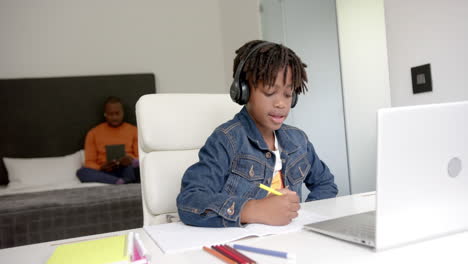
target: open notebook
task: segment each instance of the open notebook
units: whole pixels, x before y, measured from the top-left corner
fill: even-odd
[[[208,246],[225,243],[251,236],[262,236],[295,232],[301,230],[305,224],[326,220],[326,217],[301,209],[299,212],[299,216],[286,226],[272,226],[260,224],[250,224],[245,227],[211,228],[189,226],[179,222],[150,226],[143,226],[146,232],[161,249],[165,253],[175,253],[190,250],[200,249],[204,246]]]

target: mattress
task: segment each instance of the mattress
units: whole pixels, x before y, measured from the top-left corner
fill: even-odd
[[[143,221],[141,193],[141,184],[111,185],[100,185],[54,190],[7,194],[0,196],[0,248],[4,248],[88,235],[142,227]]]

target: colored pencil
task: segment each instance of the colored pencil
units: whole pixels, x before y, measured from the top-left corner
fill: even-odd
[[[230,252],[230,251],[226,249],[220,245],[215,245],[211,247],[216,250],[220,253],[233,260],[237,263],[241,264],[245,264],[243,259]]]
[[[276,190],[262,184],[259,184],[259,186],[260,188],[265,190],[271,193],[279,196],[283,195],[282,193]]]
[[[228,245],[224,245],[225,247],[226,248],[235,254],[236,254],[242,258],[243,258],[246,263],[252,264],[256,264],[256,261],[253,260],[240,252],[232,247]]]
[[[204,246],[203,249],[210,254],[225,262],[225,263],[232,264],[238,264],[235,261],[225,256],[217,251],[214,250]]]
[[[253,247],[242,245],[234,244],[233,246],[235,249],[248,251],[256,253],[268,255],[277,257],[286,258],[286,259],[291,258],[295,258],[295,255],[286,252],[271,250]]]

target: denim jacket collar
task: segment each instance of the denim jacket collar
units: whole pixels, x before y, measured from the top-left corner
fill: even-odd
[[[239,119],[241,123],[246,130],[248,138],[254,143],[262,150],[268,151],[269,149],[263,137],[257,127],[253,119],[252,119],[245,106],[244,106],[238,114]],[[297,150],[298,148],[297,144],[294,143],[294,141],[290,140],[285,130],[285,125],[282,125],[279,129],[275,131],[276,133],[277,139],[279,143],[281,151],[287,154],[291,153]]]

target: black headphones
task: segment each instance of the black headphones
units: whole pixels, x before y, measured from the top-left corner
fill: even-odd
[[[244,59],[240,61],[236,69],[233,81],[230,88],[230,95],[232,100],[238,104],[243,105],[247,103],[250,95],[250,91],[247,80],[245,80],[245,76],[243,76],[243,68],[246,62],[253,52],[269,44],[273,44],[270,42],[262,42],[254,47],[247,55]],[[297,93],[293,91],[292,98],[291,108],[294,108],[297,103],[298,99]]]

